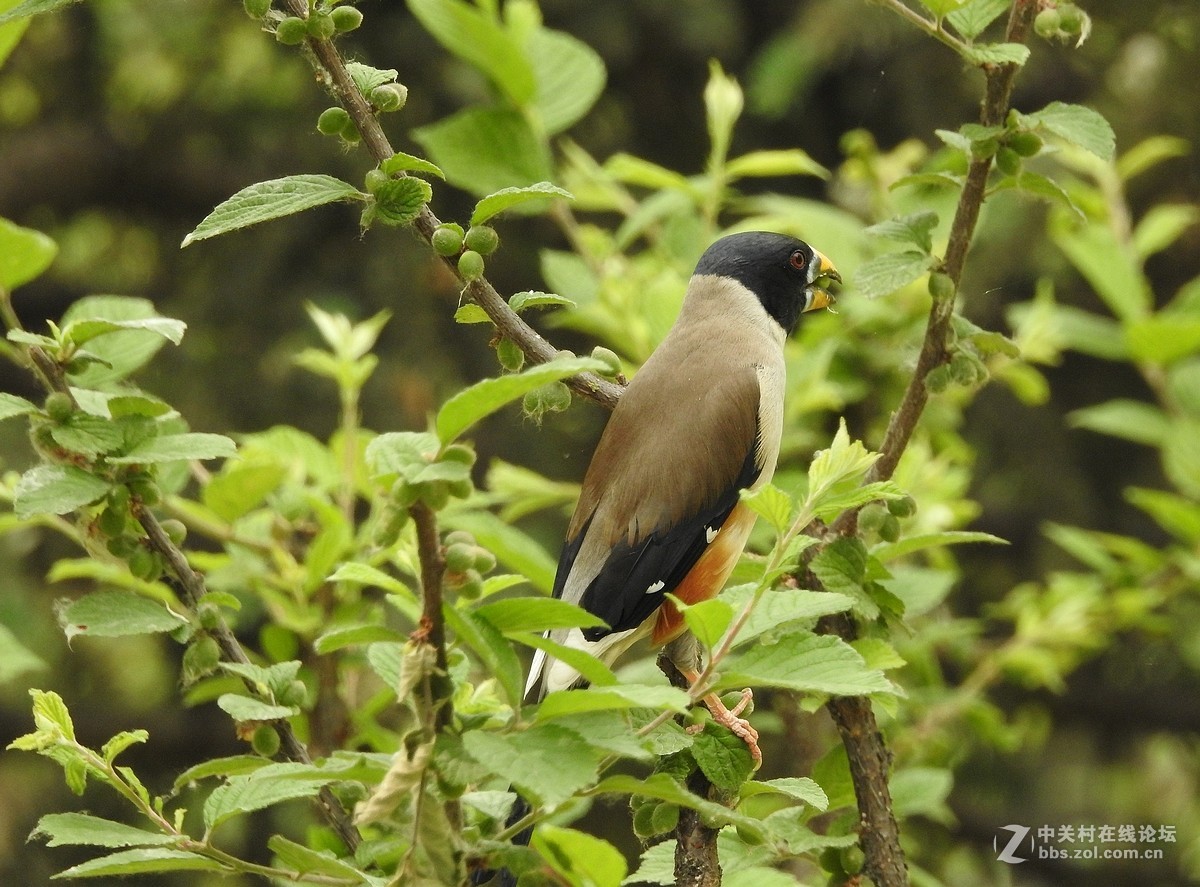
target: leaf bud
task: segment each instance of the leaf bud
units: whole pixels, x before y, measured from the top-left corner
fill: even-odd
[[[622,371],[621,361],[618,355],[610,349],[600,346],[596,346],[591,353],[592,358],[603,362],[606,366],[600,372],[604,375],[611,377],[619,375]]]
[[[402,109],[407,102],[408,90],[405,85],[398,83],[381,84],[372,89],[368,97],[372,105],[382,112],[393,112]]]

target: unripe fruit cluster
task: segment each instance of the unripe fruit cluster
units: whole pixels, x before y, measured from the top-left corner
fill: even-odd
[[[1034,21],[1034,27],[1037,34],[1045,39],[1066,42],[1073,40],[1081,42],[1090,30],[1090,21],[1087,14],[1073,3],[1060,1],[1056,6],[1051,6],[1040,11]]]
[[[286,45],[297,45],[307,38],[318,40],[328,40],[336,34],[356,30],[362,23],[363,15],[358,9],[348,6],[340,6],[332,10],[315,9],[305,18],[290,16],[283,18],[276,26],[275,35],[279,43]],[[256,18],[263,18],[270,9],[270,0],[244,0],[244,6],[248,14]]]
[[[434,231],[431,240],[435,252],[444,257],[451,258],[457,257],[457,270],[463,280],[469,283],[481,279],[485,271],[484,257],[495,252],[500,242],[498,234],[492,227],[485,225],[474,225],[464,232],[463,228],[455,223],[444,223]]]
[[[497,562],[495,556],[488,550],[478,545],[472,534],[464,531],[455,531],[446,535],[444,544],[445,576],[445,585],[464,598],[470,600],[477,599],[483,592],[483,575],[494,569]]]

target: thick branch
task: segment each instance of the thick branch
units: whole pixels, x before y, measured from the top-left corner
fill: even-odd
[[[439,537],[436,515],[426,503],[419,500],[408,509],[415,524],[421,575],[423,610],[418,629],[413,634],[414,638],[429,644],[434,650],[434,669],[428,680],[429,697],[434,716],[434,730],[440,731],[449,725],[452,715],[451,701],[453,690],[448,673],[442,587],[445,565]]]
[[[342,57],[332,42],[308,39],[307,45],[316,66],[326,79],[326,85],[335,98],[351,116],[373,161],[380,163],[392,157],[395,152],[381,127],[373,109],[354,83]],[[485,277],[466,286],[467,296],[481,306],[502,334],[517,344],[532,364],[544,363],[553,358],[558,351],[517,314]],[[621,391],[621,386],[592,373],[582,373],[565,381],[573,390],[608,409],[614,408]],[[428,244],[441,221],[426,205],[411,225]],[[289,14],[300,17],[307,16],[307,0],[285,0],[284,6]],[[452,256],[442,259],[448,269],[462,280]]]

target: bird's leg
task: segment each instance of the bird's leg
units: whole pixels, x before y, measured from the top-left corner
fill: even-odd
[[[748,721],[739,717],[753,699],[753,694],[751,688],[746,688],[742,692],[740,701],[731,709],[725,706],[716,693],[711,693],[704,696],[702,701],[711,713],[715,722],[725,727],[744,741],[752,758],[754,770],[760,769],[762,762],[762,754],[758,744],[759,733]],[[692,685],[699,679],[699,672],[687,670],[682,672]]]

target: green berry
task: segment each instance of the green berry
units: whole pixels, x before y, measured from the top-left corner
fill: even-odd
[[[1032,157],[1039,153],[1043,145],[1041,138],[1036,133],[1024,131],[1015,133],[1008,138],[1008,145],[1021,157]]]
[[[1086,14],[1076,5],[1063,5],[1058,8],[1061,23],[1060,28],[1063,33],[1069,36],[1077,36],[1083,31]]]
[[[654,813],[657,805],[649,804],[643,804],[634,811],[632,824],[635,834],[640,838],[647,839],[653,837],[658,833],[654,831]]]
[[[662,802],[652,807],[651,825],[656,835],[673,832],[678,824],[680,813],[679,805],[667,802]]]
[[[445,554],[446,569],[453,573],[463,573],[474,568],[476,557],[476,546],[460,543],[456,543],[447,548]]]
[[[865,862],[865,853],[858,844],[847,847],[839,848],[841,865],[844,872],[849,875],[856,875],[861,871]]]
[[[461,251],[463,246],[463,234],[461,226],[452,223],[439,226],[433,233],[431,240],[432,245],[437,254],[444,257],[450,257],[458,255]]]
[[[475,450],[470,446],[465,444],[457,443],[445,448],[441,455],[441,459],[447,461],[455,462],[469,466],[474,466],[477,456]]]
[[[601,361],[606,365],[604,369],[600,371],[603,375],[611,377],[619,375],[622,371],[621,361],[618,355],[610,349],[600,346],[596,346],[591,353],[591,358]]]
[[[44,404],[45,410],[52,420],[59,423],[67,421],[75,410],[75,405],[71,396],[65,392],[55,391],[48,395]]]
[[[899,518],[906,518],[912,516],[917,511],[917,503],[913,497],[907,495],[899,499],[888,500],[886,507],[889,512]]]
[[[177,519],[166,519],[161,522],[161,527],[172,543],[177,546],[182,544],[186,538],[187,532],[187,527],[183,522]]]
[[[879,529],[889,513],[887,508],[877,503],[870,503],[860,510],[858,518],[858,528],[861,533],[878,533]]]
[[[382,511],[379,519],[375,526],[372,537],[373,543],[380,548],[390,548],[398,542],[400,534],[408,520],[409,515],[406,509],[397,507],[390,502]]]
[[[476,547],[474,550],[475,557],[473,566],[481,575],[489,572],[495,568],[497,564],[496,556],[491,552],[481,547]]]
[[[521,370],[525,361],[525,354],[515,341],[504,336],[496,344],[497,357],[503,368],[511,372],[517,372]]]
[[[219,608],[217,606],[205,603],[199,607],[197,613],[200,624],[202,628],[208,631],[215,631],[222,625],[223,621]]]
[[[499,237],[494,228],[484,225],[474,225],[466,233],[464,240],[466,247],[479,253],[484,256],[492,254],[499,246]]]
[[[457,592],[459,596],[466,600],[476,600],[482,595],[483,587],[483,581],[481,576],[478,571],[472,569],[464,572],[457,586]]]
[[[271,0],[243,0],[244,11],[253,18],[258,19],[264,18],[271,6]]]
[[[402,109],[406,103],[408,92],[407,87],[399,83],[382,84],[372,89],[368,97],[372,105],[382,112],[393,112]]]
[[[351,144],[356,144],[362,139],[359,131],[352,118],[350,118],[348,114],[339,134],[343,140]]]
[[[420,498],[434,511],[440,510],[448,504],[450,496],[449,483],[442,481],[430,481],[419,484]]]
[[[124,534],[127,524],[128,508],[119,508],[109,505],[98,516],[96,520],[96,526],[103,535],[110,539],[115,539]]]
[[[363,13],[353,6],[340,6],[331,11],[330,16],[337,31],[342,33],[354,30],[361,26],[363,19]]]
[[[368,193],[375,194],[378,190],[389,182],[391,178],[388,174],[377,168],[375,168],[366,173],[364,181],[365,188]]]
[[[888,514],[881,523],[878,530],[878,534],[883,541],[891,543],[897,541],[900,535],[900,526],[898,518],[894,515]]]
[[[114,556],[123,559],[130,557],[134,551],[140,547],[138,541],[133,537],[126,535],[120,535],[108,540],[106,544],[106,549]]]
[[[289,16],[280,21],[276,27],[275,35],[278,42],[285,45],[297,45],[303,42],[308,35],[307,23],[302,19],[294,16]]]
[[[398,479],[392,486],[389,492],[392,501],[401,509],[406,509],[415,503],[420,496],[420,489],[417,484],[413,484],[403,479]]]
[[[448,482],[448,487],[451,498],[464,499],[469,497],[475,489],[470,478],[465,478]]]
[[[138,578],[147,581],[153,581],[161,575],[161,564],[156,554],[143,546],[137,546],[129,555],[127,561],[131,573]]]
[[[334,106],[327,109],[320,114],[317,123],[317,129],[321,134],[332,136],[341,134],[347,124],[351,122],[349,113],[342,107]]]
[[[299,679],[294,679],[278,694],[278,700],[280,704],[290,706],[295,706],[299,707],[304,705],[308,698],[308,688],[304,681]]]
[[[1015,176],[1020,172],[1022,163],[1020,155],[1012,148],[1008,146],[1004,146],[997,151],[995,159],[996,165],[999,170],[1006,175]]]
[[[280,737],[277,730],[269,724],[261,724],[255,729],[251,743],[252,747],[256,753],[264,757],[271,758],[277,754],[281,744]]]
[[[1037,34],[1047,40],[1058,36],[1060,32],[1062,23],[1062,16],[1058,9],[1053,7],[1044,9],[1037,14],[1034,23],[1034,27]]]
[[[474,546],[476,543],[475,537],[471,533],[461,530],[456,530],[449,533],[445,536],[444,543],[447,546],[460,543]]]
[[[308,17],[306,27],[308,34],[316,40],[327,40],[334,35],[336,28],[332,17],[328,12],[314,11]]]
[[[161,492],[156,482],[148,476],[141,476],[130,479],[129,484],[131,495],[137,497],[143,505],[153,506],[161,502]]]
[[[484,261],[482,256],[478,251],[468,249],[461,254],[458,261],[458,272],[466,282],[472,282],[482,278],[484,271]]]
[[[215,639],[206,634],[201,634],[187,647],[182,660],[182,678],[185,685],[189,685],[214,671],[220,661],[220,648]]]

